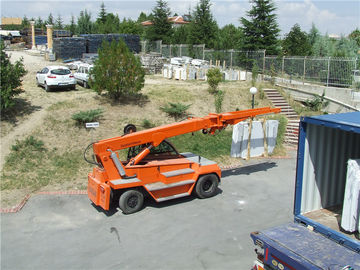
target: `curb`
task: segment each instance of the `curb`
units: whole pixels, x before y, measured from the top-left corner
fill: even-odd
[[[87,190],[72,190],[68,191],[48,191],[38,192],[34,194],[33,195],[85,195],[87,194]],[[24,206],[28,200],[29,200],[32,195],[28,194],[24,197],[24,198],[18,205],[11,208],[0,208],[0,213],[16,213],[20,211]]]

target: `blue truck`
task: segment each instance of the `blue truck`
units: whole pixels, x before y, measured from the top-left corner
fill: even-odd
[[[293,209],[294,221],[286,224],[265,230],[252,232],[250,235],[256,247],[257,258],[254,263],[253,270],[274,269],[287,270],[310,269],[353,270],[360,269],[360,244],[358,232],[348,233],[341,228],[341,219],[346,181],[347,164],[349,160],[360,159],[360,112],[352,112],[350,113],[326,115],[307,117],[302,117],[300,122],[294,204]],[[360,193],[358,199],[359,207],[357,211],[360,211]]]

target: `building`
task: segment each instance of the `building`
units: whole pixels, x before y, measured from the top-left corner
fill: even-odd
[[[188,15],[184,15],[182,16],[178,16],[168,17],[168,21],[172,23],[172,26],[173,28],[182,26],[183,25],[188,24],[190,22],[188,18],[190,17]],[[141,23],[145,27],[153,25],[153,22],[148,20]]]
[[[6,17],[2,17],[1,20],[1,25],[21,25],[22,23],[22,18],[16,18]]]

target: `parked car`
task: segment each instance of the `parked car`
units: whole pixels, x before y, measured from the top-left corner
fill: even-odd
[[[48,66],[39,71],[36,75],[36,81],[38,86],[43,86],[47,92],[54,88],[68,88],[74,90],[76,87],[76,81],[73,74],[72,73],[68,67],[62,66]]]
[[[84,63],[84,64],[79,65],[78,69],[74,74],[74,76],[77,82],[78,83],[82,85],[86,88],[89,88],[89,73],[93,67],[93,65]]]

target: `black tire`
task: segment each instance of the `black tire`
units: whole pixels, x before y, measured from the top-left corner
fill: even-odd
[[[40,84],[38,80],[38,78],[36,78],[36,83],[39,88]]]
[[[50,91],[50,87],[47,85],[46,80],[44,86],[46,92],[49,92]]]
[[[127,134],[132,133],[137,131],[135,130],[137,130],[135,125],[131,124],[127,124],[124,128],[124,134]]]
[[[70,88],[70,90],[76,90],[76,85],[72,85]]]
[[[131,189],[133,190],[128,190],[121,194],[119,201],[119,206],[123,213],[126,214],[130,214],[134,213],[138,211],[142,208],[144,200],[144,196],[143,195],[140,191]]]
[[[89,88],[88,83],[85,81],[83,81],[83,87],[85,88]]]
[[[218,177],[214,174],[209,174],[201,176],[200,177],[197,182],[195,189],[195,191],[198,197],[202,199],[211,197],[215,195],[216,194],[219,181]]]

